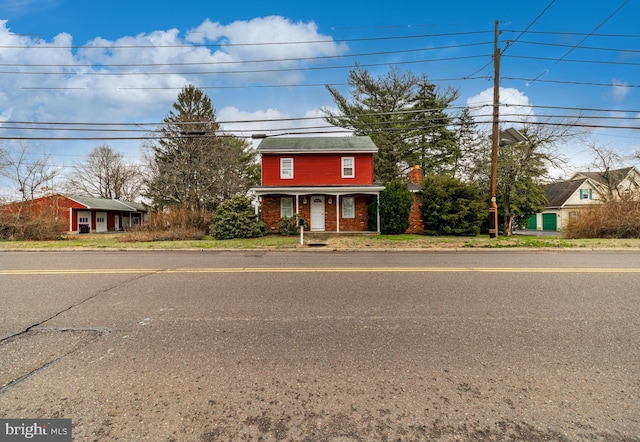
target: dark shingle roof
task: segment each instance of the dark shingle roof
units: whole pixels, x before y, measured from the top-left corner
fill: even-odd
[[[377,147],[369,137],[365,136],[349,136],[345,137],[275,137],[263,139],[256,150],[261,153],[318,153],[316,152],[356,153],[369,152],[374,153],[378,151]]]
[[[143,205],[139,203],[128,202],[112,199],[72,195],[68,195],[69,198],[85,206],[90,209],[99,210],[112,210],[128,212],[143,211],[147,212]]]
[[[583,179],[578,179],[553,183],[549,184],[545,186],[545,196],[547,200],[547,207],[561,207],[567,200],[588,178]]]
[[[611,184],[613,187],[617,187],[624,178],[627,177],[633,168],[634,167],[628,167],[626,168],[610,170],[607,172],[610,174],[610,184],[609,182],[606,177],[606,172],[579,172],[575,175],[586,177],[600,184],[607,186]]]

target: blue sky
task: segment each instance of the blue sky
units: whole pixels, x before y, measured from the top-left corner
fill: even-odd
[[[321,2],[259,1],[229,2],[136,0],[132,1],[0,0],[0,136],[7,138],[49,138],[25,140],[37,154],[51,154],[52,162],[68,171],[94,147],[107,143],[133,161],[140,157],[141,140],[78,140],[57,138],[141,136],[144,132],[122,132],[116,129],[148,130],[165,117],[183,85],[193,84],[206,90],[226,128],[246,137],[258,132],[276,133],[323,125],[321,120],[311,120],[333,104],[323,84],[334,84],[347,94],[346,82],[349,70],[358,62],[376,75],[387,73],[390,64],[418,75],[425,74],[439,86],[458,88],[459,96],[454,109],[491,104],[493,68],[491,62],[494,22],[500,22],[501,74],[501,100],[507,126],[517,124],[521,114],[542,118],[546,115],[583,115],[585,123],[604,127],[585,129],[584,137],[560,148],[572,165],[563,173],[589,166],[592,156],[584,146],[594,143],[624,154],[640,148],[640,31],[637,26],[640,9],[639,1],[585,2],[576,0],[428,2],[424,1],[374,2],[325,1]],[[100,127],[112,132],[79,131],[76,123],[117,123],[126,125]],[[58,123],[56,131],[33,129],[34,123]],[[17,150],[18,140],[0,140],[5,149]],[[478,108],[478,114],[490,114],[489,108]]]

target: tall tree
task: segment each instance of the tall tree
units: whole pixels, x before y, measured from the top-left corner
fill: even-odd
[[[448,148],[438,149],[445,134],[441,130],[446,124],[447,117],[443,110],[454,97],[455,93],[441,93],[424,77],[417,77],[409,72],[401,72],[393,66],[385,75],[373,77],[366,69],[356,66],[349,74],[350,97],[345,96],[332,86],[326,86],[338,110],[337,114],[328,109],[323,109],[326,121],[335,126],[350,129],[357,135],[369,135],[379,148],[374,160],[374,173],[377,180],[388,182],[402,178],[408,169],[417,162],[424,162],[431,169],[440,168],[442,161],[449,161],[446,157],[432,158],[433,154],[445,152]]]
[[[413,128],[409,135],[410,139],[412,158],[412,165],[420,165],[423,176],[430,174],[445,174],[454,175],[456,163],[461,154],[457,140],[457,134],[451,128],[453,122],[451,117],[446,111],[452,101],[458,97],[457,91],[450,88],[443,91],[438,90],[434,84],[429,82],[426,75],[419,79],[417,92],[412,107],[414,113],[410,114],[412,118]]]
[[[560,166],[564,161],[557,151],[556,145],[566,142],[575,135],[569,123],[555,122],[550,121],[546,123],[540,120],[533,122],[525,122],[520,132],[525,136],[525,141],[511,144],[501,145],[499,149],[497,176],[497,202],[499,212],[502,216],[503,228],[506,235],[512,235],[512,225],[515,218],[526,219],[529,215],[541,211],[546,203],[543,188],[544,181],[548,179],[548,169],[552,166]],[[490,167],[490,149],[482,149],[486,154],[479,158],[475,169],[476,177],[475,181],[484,187],[483,193],[488,195]]]
[[[75,166],[74,171],[67,176],[65,186],[68,192],[103,198],[134,201],[139,198],[142,187],[142,179],[138,167],[125,161],[123,153],[114,151],[109,145],[103,145],[95,148],[90,152],[84,162]]]
[[[146,194],[158,208],[178,206],[188,210],[213,210],[223,200],[237,194],[244,194],[256,181],[256,153],[245,140],[229,136],[223,133],[216,119],[215,110],[209,97],[201,90],[189,84],[179,94],[172,109],[163,121],[164,125],[158,131],[158,139],[149,146],[152,154]]]
[[[51,165],[49,155],[34,155],[30,146],[26,143],[22,143],[19,150],[15,153],[5,152],[0,159],[0,175],[6,177],[16,185],[16,190],[20,193],[22,201],[28,201],[53,191],[54,183],[59,174],[59,170]]]
[[[465,107],[457,118],[457,134],[456,139],[457,147],[456,151],[457,156],[454,160],[453,172],[453,176],[467,182],[477,182],[487,175],[482,160],[489,157],[491,147],[489,133],[483,132],[475,120],[469,108]],[[488,182],[486,186],[480,186],[488,188]]]

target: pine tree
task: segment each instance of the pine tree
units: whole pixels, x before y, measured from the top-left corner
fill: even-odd
[[[451,156],[448,152],[455,149],[455,136],[447,127],[451,121],[444,110],[456,96],[455,91],[440,92],[424,77],[419,78],[409,72],[401,72],[393,66],[386,75],[374,77],[365,69],[356,66],[350,73],[348,81],[351,88],[351,98],[346,97],[331,85],[327,87],[340,113],[324,109],[326,121],[333,125],[353,130],[356,135],[369,135],[379,149],[374,159],[374,174],[376,179],[383,182],[389,182],[403,178],[406,171],[417,162],[428,164],[430,170],[451,167],[440,163],[444,161],[451,161]]]
[[[245,140],[229,136],[223,133],[216,119],[215,110],[209,97],[201,90],[189,84],[182,90],[159,131],[159,138],[150,147],[152,153],[151,164],[151,173],[147,183],[147,195],[157,208],[177,206],[191,211],[214,210],[220,202],[236,194],[244,194],[250,186],[256,183],[256,170],[255,152]]]

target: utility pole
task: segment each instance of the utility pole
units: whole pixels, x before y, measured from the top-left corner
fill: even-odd
[[[495,23],[494,40],[494,54],[493,58],[494,66],[493,110],[492,131],[491,172],[490,178],[489,223],[489,238],[498,238],[498,210],[496,198],[497,190],[497,171],[498,165],[499,135],[499,110],[500,62],[500,50],[498,46],[499,26],[499,22],[497,19]]]

